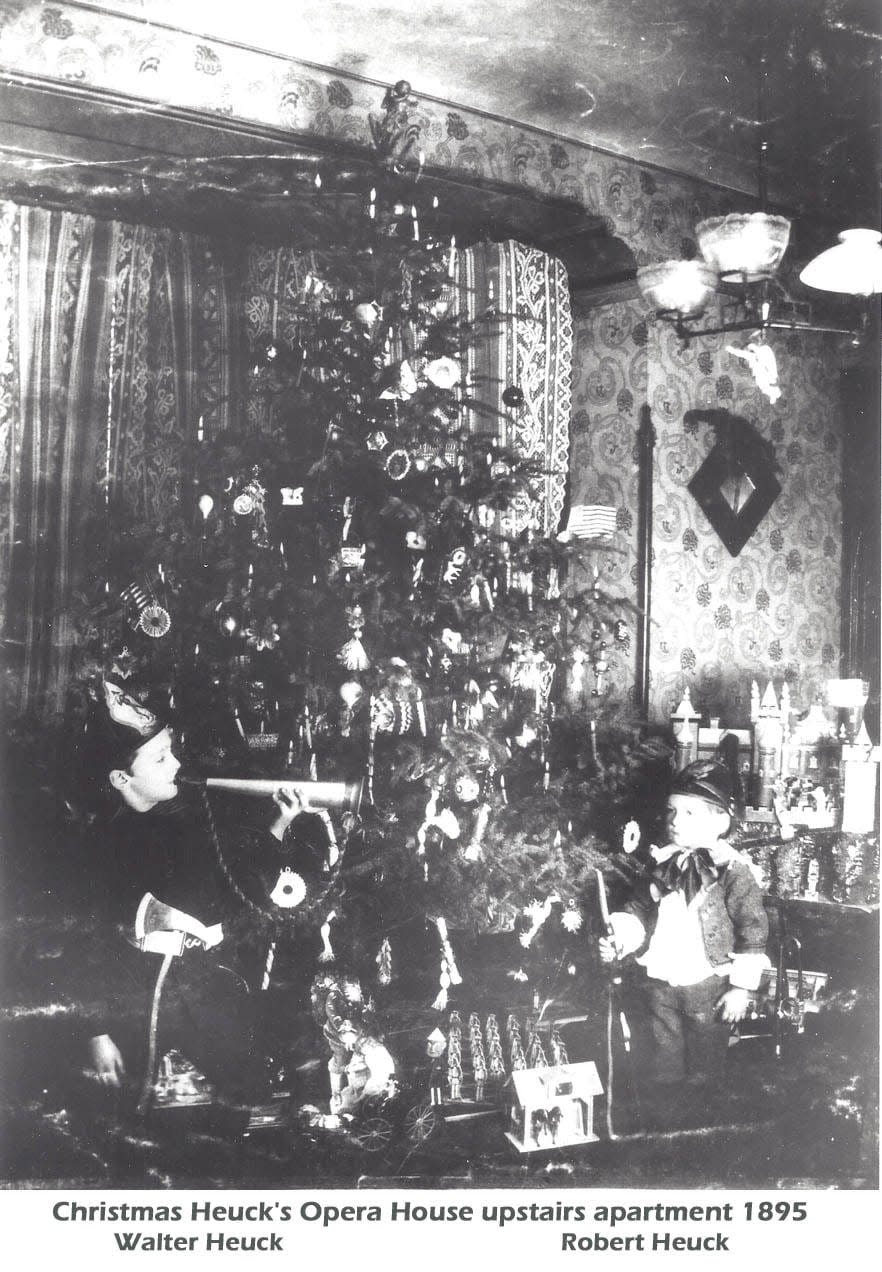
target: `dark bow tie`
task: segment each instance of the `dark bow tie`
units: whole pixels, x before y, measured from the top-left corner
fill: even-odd
[[[720,873],[707,849],[700,848],[677,854],[661,865],[653,873],[652,878],[663,894],[678,890],[683,892],[688,905],[700,891],[709,887],[718,880]]]

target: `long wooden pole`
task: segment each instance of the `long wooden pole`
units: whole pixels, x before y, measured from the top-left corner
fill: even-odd
[[[637,435],[638,452],[638,604],[640,619],[637,633],[636,686],[638,711],[644,719],[648,719],[650,691],[650,636],[652,583],[653,477],[655,436],[649,404],[645,404],[641,409],[640,422]]]

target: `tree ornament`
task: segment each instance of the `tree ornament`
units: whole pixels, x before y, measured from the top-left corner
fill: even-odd
[[[215,501],[210,494],[204,493],[199,498],[197,506],[204,520],[206,522],[213,509]]]
[[[264,370],[279,364],[283,356],[283,346],[273,335],[264,335],[256,340],[252,352],[252,374],[257,375]]]
[[[440,962],[439,984],[440,986],[439,992],[432,1004],[432,1009],[438,1011],[442,1011],[446,1009],[448,1001],[448,991],[451,985],[451,979],[446,961],[442,955]]]
[[[454,795],[460,803],[471,804],[476,802],[480,794],[480,785],[478,781],[473,775],[466,773],[458,776],[454,783]]]
[[[375,960],[378,967],[377,980],[380,985],[387,986],[391,983],[392,977],[392,967],[391,946],[388,938],[384,938]]]
[[[551,915],[553,903],[559,901],[559,897],[553,895],[540,902],[536,900],[523,910],[524,916],[530,920],[530,927],[519,935],[519,941],[522,947],[526,949],[530,947],[537,933]]]
[[[335,955],[330,940],[331,923],[336,919],[336,912],[332,909],[327,916],[325,922],[321,925],[320,932],[322,943],[322,950],[319,956],[319,962],[326,963],[334,961]]]
[[[478,809],[472,834],[468,845],[463,854],[465,859],[472,862],[479,860],[482,856],[482,846],[484,837],[489,821],[491,809],[489,804],[483,802]]]
[[[155,602],[151,602],[141,611],[139,625],[144,634],[152,638],[158,638],[167,634],[171,627],[171,620],[167,610]]]
[[[268,546],[265,501],[266,489],[259,480],[259,470],[256,465],[252,470],[252,475],[245,485],[233,499],[232,507],[235,514],[242,519],[253,517],[254,521],[251,531],[252,542],[262,547]]]
[[[582,687],[584,681],[585,667],[588,660],[588,656],[586,651],[582,646],[578,646],[573,650],[572,657],[572,684],[574,693],[578,694]]]
[[[267,619],[258,625],[246,629],[243,633],[248,645],[259,651],[271,651],[279,643],[280,637],[278,625],[275,621]]]
[[[356,305],[353,311],[356,322],[366,329],[370,332],[382,316],[382,307],[375,301],[363,302]]]
[[[389,444],[389,439],[386,433],[381,430],[376,430],[366,436],[365,443],[369,451],[383,451]]]
[[[120,599],[129,612],[129,625],[135,630],[139,629],[142,612],[149,603],[150,598],[146,590],[138,584],[133,582],[120,592]]]
[[[361,640],[364,628],[364,614],[360,604],[346,608],[347,622],[352,635],[337,654],[337,659],[346,670],[353,671],[365,671],[371,664]]]
[[[564,929],[569,933],[573,934],[581,930],[583,923],[583,917],[574,899],[570,899],[561,918],[561,923]]]
[[[502,402],[507,406],[514,408],[518,408],[522,406],[525,400],[523,391],[519,386],[511,385],[504,390],[501,396]]]
[[[281,871],[275,886],[270,894],[270,899],[281,908],[294,908],[302,902],[306,895],[307,889],[303,878],[289,867],[285,867]]]
[[[304,486],[297,487],[282,487],[280,490],[281,502],[283,507],[302,507],[304,504]]]
[[[409,361],[403,360],[391,374],[391,382],[379,394],[380,400],[392,400],[405,401],[412,397],[417,391],[419,386],[415,372]]]
[[[359,544],[347,543],[340,546],[340,564],[342,569],[360,572],[364,569],[366,560],[366,546],[363,542]]]
[[[412,460],[410,455],[405,449],[398,447],[387,455],[384,466],[387,474],[393,481],[401,481],[408,475],[412,466]]]
[[[350,680],[343,683],[340,687],[339,694],[346,706],[352,711],[362,699],[364,695],[364,690],[362,685],[358,681]]]
[[[443,573],[442,579],[445,584],[451,585],[459,581],[462,575],[463,570],[467,560],[467,553],[465,548],[459,547],[453,551],[448,560]]]
[[[462,983],[462,979],[458,970],[449,938],[446,920],[439,916],[434,919],[435,924],[441,944],[441,973],[440,977],[441,991],[435,1004],[436,1010],[442,1010],[447,1004],[447,990],[451,984],[456,986]],[[443,995],[443,1000],[441,1007],[437,1005]]]
[[[425,369],[425,378],[437,388],[449,390],[460,382],[462,375],[462,368],[460,363],[455,359],[445,356],[433,360],[427,363]]]
[[[631,854],[639,847],[641,835],[639,824],[633,819],[627,822],[623,832],[622,846],[623,850],[626,854]]]

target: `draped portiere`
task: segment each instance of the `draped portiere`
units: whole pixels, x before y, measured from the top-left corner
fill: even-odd
[[[550,535],[558,530],[564,507],[568,466],[572,357],[572,321],[566,269],[558,259],[514,241],[483,244],[458,254],[458,277],[461,307],[470,320],[480,319],[477,329],[482,335],[467,351],[470,380],[475,386],[474,397],[501,412],[498,416],[476,415],[475,428],[496,428],[507,446],[541,465],[544,476],[536,482],[531,497],[524,496],[516,503],[513,515],[516,530],[531,525]],[[513,408],[502,401],[502,395],[507,387],[518,387],[525,397],[522,405]]]
[[[232,371],[237,328],[236,277],[214,245],[182,233],[128,226],[7,203],[0,206],[0,601],[7,669],[7,706],[11,714],[31,708],[58,710],[63,704],[72,653],[70,602],[76,586],[87,578],[92,554],[83,536],[87,515],[119,497],[136,519],[158,521],[181,496],[181,442],[194,435],[201,414],[207,430],[224,426],[233,405]]]
[[[108,337],[110,300],[107,278],[112,275],[114,229],[91,218],[4,206],[2,256],[3,329],[8,354],[1,361],[3,526],[0,583],[6,620],[4,638],[14,677],[13,709],[24,709],[36,697],[61,705],[71,652],[67,608],[72,583],[81,564],[78,531],[94,485],[92,460],[106,410]]]

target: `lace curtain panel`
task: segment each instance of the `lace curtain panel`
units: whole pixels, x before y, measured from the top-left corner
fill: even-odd
[[[531,493],[517,504],[514,515],[517,530],[532,525],[551,535],[559,529],[565,501],[569,456],[573,332],[567,272],[560,260],[516,241],[483,244],[459,254],[458,279],[462,307],[481,335],[468,352],[468,372],[475,387],[474,396],[497,409],[496,426],[504,443],[521,455],[536,461],[544,472]],[[507,388],[521,389],[523,404],[507,406],[502,396]],[[487,420],[477,419],[474,426],[487,429]]]

